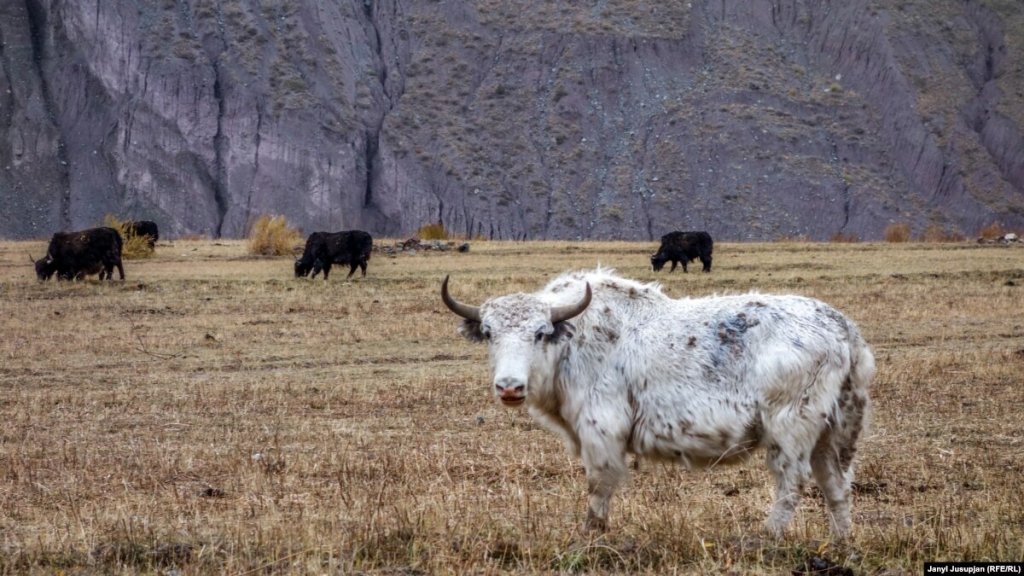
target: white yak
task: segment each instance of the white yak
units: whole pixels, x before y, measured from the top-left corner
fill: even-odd
[[[460,330],[470,340],[488,342],[494,394],[507,406],[526,405],[531,415],[547,428],[561,435],[572,452],[581,457],[586,471],[589,498],[585,529],[605,530],[611,496],[627,475],[626,454],[677,462],[691,468],[737,461],[763,446],[776,486],[776,497],[765,528],[780,536],[794,513],[804,483],[813,475],[828,505],[832,530],[841,538],[849,532],[852,461],[869,406],[868,389],[875,371],[872,353],[853,322],[825,303],[802,296],[757,294],[671,299],[655,284],[643,284],[600,269],[561,274],[539,292],[493,297],[478,307],[461,303],[449,296],[447,276],[442,286],[442,301],[465,320]]]

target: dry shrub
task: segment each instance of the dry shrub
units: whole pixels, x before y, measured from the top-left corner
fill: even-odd
[[[925,229],[920,239],[925,242],[931,242],[935,243],[942,242],[959,242],[965,239],[962,234],[947,230],[937,224],[932,224]]]
[[[838,232],[830,238],[830,242],[837,243],[856,243],[860,241],[859,237],[855,234]]]
[[[445,240],[449,239],[449,235],[442,223],[438,222],[421,226],[415,236],[421,240]]]
[[[122,259],[128,260],[149,258],[153,256],[155,251],[153,246],[150,242],[150,237],[146,235],[136,235],[128,220],[121,220],[111,214],[107,214],[104,218],[104,225],[118,230],[123,240],[122,253]]]
[[[982,228],[979,232],[979,238],[986,240],[995,240],[1003,237],[1007,233],[1000,222],[994,222]]]
[[[248,250],[251,255],[276,256],[291,255],[296,245],[302,241],[300,232],[296,229],[291,227],[284,216],[277,216],[261,215],[253,224],[248,235]]]
[[[886,242],[893,243],[904,243],[910,241],[911,235],[911,229],[909,224],[905,223],[894,223],[887,226],[884,231],[884,237]]]

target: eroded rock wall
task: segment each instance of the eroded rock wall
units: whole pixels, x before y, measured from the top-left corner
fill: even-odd
[[[646,3],[624,0],[593,3],[499,2],[494,0],[382,1],[155,0],[125,1],[14,0],[0,5],[0,200],[0,236],[47,237],[55,229],[94,226],[107,214],[156,220],[167,235],[242,236],[255,216],[280,213],[305,230],[364,228],[378,235],[407,236],[424,224],[441,221],[453,233],[494,238],[600,238],[653,239],[672,229],[704,229],[721,239],[829,238],[839,234],[877,240],[891,222],[908,222],[919,233],[930,226],[970,235],[991,222],[1024,229],[1024,15],[1019,2],[943,0],[926,1],[718,0]]]

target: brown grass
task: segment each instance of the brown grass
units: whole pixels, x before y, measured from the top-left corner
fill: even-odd
[[[250,254],[264,256],[279,256],[292,255],[297,247],[302,241],[301,233],[296,229],[290,226],[285,216],[278,216],[262,215],[255,220],[250,229],[248,237],[248,250]]]
[[[883,235],[886,242],[893,243],[900,243],[909,242],[911,239],[911,228],[909,224],[905,223],[893,223],[886,227]]]
[[[421,240],[445,240],[449,239],[449,235],[443,224],[439,223],[431,223],[423,226],[419,228],[415,236]]]
[[[836,243],[856,243],[860,241],[860,239],[856,234],[848,233],[838,232],[831,237],[829,241]]]
[[[983,227],[979,232],[978,237],[985,240],[994,240],[1003,237],[1007,232],[999,222],[995,222]]]
[[[963,235],[957,232],[951,231],[936,224],[931,224],[922,232],[921,239],[924,242],[961,242],[965,239]]]
[[[466,254],[427,252],[372,260],[366,280],[313,282],[292,279],[291,258],[251,258],[245,241],[176,241],[146,260],[126,263],[126,282],[38,283],[23,254],[42,251],[44,242],[0,242],[0,542],[0,574],[322,574],[542,573],[561,572],[780,574],[817,551],[861,574],[919,574],[924,561],[1024,557],[1024,433],[1019,425],[1024,365],[1024,248],[969,244],[814,243],[716,244],[714,273],[651,273],[648,268],[649,243],[486,242]],[[643,462],[613,503],[610,533],[596,540],[579,534],[587,487],[580,464],[523,412],[497,406],[489,392],[486,350],[455,335],[458,323],[438,298],[440,279],[451,272],[453,295],[471,303],[501,293],[537,289],[555,273],[600,262],[634,278],[660,281],[674,297],[754,290],[808,294],[837,305],[858,322],[878,356],[874,424],[860,446],[852,539],[847,544],[830,543],[820,494],[809,488],[788,538],[775,542],[758,533],[773,494],[761,457],[739,466],[696,472]]]

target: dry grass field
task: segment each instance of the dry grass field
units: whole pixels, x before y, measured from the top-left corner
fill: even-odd
[[[496,573],[785,574],[809,557],[822,556],[859,574],[920,574],[925,560],[1021,560],[1024,551],[1024,248],[957,244],[780,243],[716,245],[714,273],[652,273],[646,264],[654,245],[641,243],[476,242],[469,253],[374,254],[366,279],[343,280],[348,268],[337,268],[330,281],[292,278],[290,258],[250,258],[242,241],[176,241],[158,244],[154,258],[126,262],[126,282],[37,283],[25,253],[42,254],[43,242],[0,242],[0,574],[374,574]],[[767,540],[759,531],[771,500],[772,486],[762,459],[701,472],[643,461],[612,505],[609,533],[598,538],[581,534],[586,486],[581,465],[522,411],[502,408],[491,396],[485,349],[456,335],[457,320],[439,301],[440,280],[450,272],[455,297],[475,304],[492,295],[537,289],[558,272],[601,264],[638,279],[660,281],[671,296],[753,291],[802,293],[828,301],[857,321],[877,355],[873,424],[859,451],[852,539],[831,543],[820,495],[809,487],[787,539]]]

